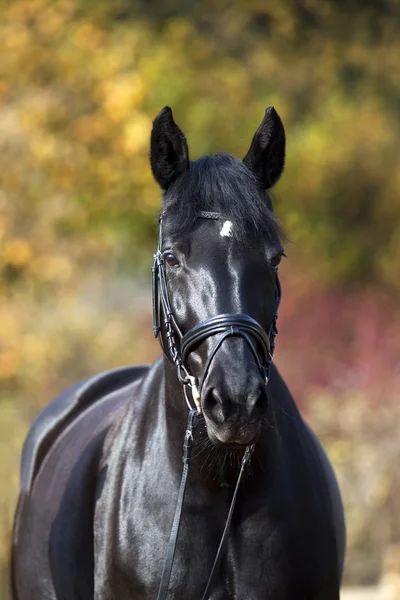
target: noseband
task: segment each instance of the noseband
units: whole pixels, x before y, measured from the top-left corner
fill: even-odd
[[[198,415],[201,411],[200,400],[200,393],[214,356],[225,339],[231,336],[243,338],[249,345],[266,385],[269,379],[270,367],[273,356],[277,331],[276,323],[281,296],[281,288],[277,273],[276,278],[275,307],[273,321],[268,334],[256,320],[245,314],[221,314],[199,323],[183,335],[174,316],[169,299],[165,266],[162,250],[162,220],[160,217],[159,241],[152,268],[153,302],[153,333],[159,340],[164,353],[176,367],[179,380],[184,387],[184,395],[189,408],[189,413],[183,448],[183,469],[174,518],[167,549],[157,600],[167,600],[169,585],[177,542],[183,506],[194,432]],[[208,600],[217,578],[219,566],[225,550],[229,529],[242,476],[253,451],[253,444],[246,447],[221,540],[202,600]],[[199,382],[190,372],[188,361],[190,353],[200,344],[210,336],[218,336],[208,356]],[[217,220],[223,217],[217,213],[201,212],[198,217]],[[190,386],[194,403],[196,408],[192,408],[186,393],[187,386]],[[162,317],[164,327],[160,326]]]
[[[173,313],[169,299],[166,276],[165,264],[162,252],[162,218],[160,218],[159,236],[157,249],[154,259],[152,270],[153,326],[154,335],[158,338],[164,353],[177,368],[178,379],[184,387],[186,399],[189,409],[193,409],[186,395],[186,386],[190,387],[197,411],[201,413],[200,398],[201,390],[213,359],[218,349],[227,337],[240,337],[246,340],[254,356],[264,381],[268,384],[270,373],[270,365],[272,361],[275,347],[275,338],[278,332],[276,326],[281,298],[281,288],[277,272],[276,275],[275,306],[273,320],[268,333],[263,328],[255,319],[245,314],[221,314],[201,322],[184,334],[180,330]],[[209,337],[219,335],[208,356],[201,376],[199,380],[191,374],[188,362],[189,355],[197,346]],[[217,220],[223,218],[219,213],[205,212],[199,212],[199,218]],[[162,316],[164,328],[160,325]]]

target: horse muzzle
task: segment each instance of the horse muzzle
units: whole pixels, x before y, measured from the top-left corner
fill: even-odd
[[[220,425],[217,425],[208,419],[206,415],[204,414],[208,437],[215,446],[236,450],[241,449],[256,442],[260,434],[261,427],[259,422],[235,423],[228,420]]]
[[[254,443],[260,432],[260,424],[268,409],[267,387],[265,383],[255,371],[253,375],[244,387],[241,395],[233,394],[234,389],[237,389],[236,382],[240,374],[230,381],[225,377],[218,377],[218,373],[213,370],[202,389],[202,408],[210,440],[217,445],[226,444],[248,445]],[[242,368],[241,372],[248,377],[248,371]]]

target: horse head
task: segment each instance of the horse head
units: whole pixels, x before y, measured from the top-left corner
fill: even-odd
[[[283,124],[273,107],[269,107],[244,159],[240,160],[228,154],[206,155],[191,163],[186,138],[174,121],[171,109],[166,106],[154,121],[151,139],[151,165],[153,174],[163,193],[159,247],[155,258],[156,286],[160,291],[160,308],[155,297],[155,334],[160,335],[165,352],[178,369],[178,376],[184,384],[196,382],[192,387],[199,395],[198,406],[203,412],[209,438],[214,444],[233,449],[256,442],[263,419],[268,418],[268,387],[269,367],[273,352],[277,312],[280,299],[280,288],[277,270],[284,251],[279,230],[268,191],[278,180],[284,168],[285,138]]]

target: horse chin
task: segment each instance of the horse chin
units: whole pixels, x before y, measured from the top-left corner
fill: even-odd
[[[216,425],[208,419],[206,418],[207,433],[210,440],[216,447],[228,450],[244,450],[246,446],[253,444],[257,441],[260,433],[260,425],[242,425],[239,427],[233,426],[228,424]]]

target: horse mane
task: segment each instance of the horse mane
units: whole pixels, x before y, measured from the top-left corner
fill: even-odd
[[[212,155],[205,155],[190,164],[189,169],[179,176],[164,195],[162,215],[169,222],[168,231],[172,238],[178,238],[192,229],[201,212],[218,212],[225,219],[241,225],[235,229],[235,236],[242,236],[249,233],[255,235],[260,234],[265,235],[272,240],[277,233],[280,238],[284,237],[283,231],[272,210],[272,204],[270,196],[266,191],[261,190],[255,176],[241,160],[229,154],[220,153]]]

